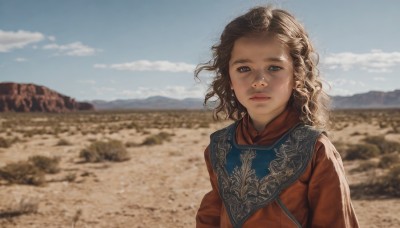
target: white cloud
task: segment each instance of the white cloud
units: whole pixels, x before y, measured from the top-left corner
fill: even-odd
[[[179,99],[182,99],[190,97],[191,98],[203,98],[206,91],[207,90],[200,85],[196,85],[191,87],[177,86],[167,86],[163,88],[157,88],[139,87],[138,89],[134,90],[124,90],[118,93],[116,97],[120,97],[122,96],[128,98],[146,98],[152,96],[162,96]]]
[[[104,64],[96,64],[93,66],[94,68],[107,69],[105,68],[125,71],[150,71],[173,72],[186,72],[191,73],[195,70],[195,65],[190,64],[181,62],[158,61],[139,60],[139,61],[117,64],[112,64],[108,65]]]
[[[89,56],[93,55],[102,50],[97,49],[84,45],[80,42],[76,42],[64,45],[52,44],[45,45],[44,44],[43,49],[48,50],[57,50],[59,55],[78,56]]]
[[[93,88],[95,91],[96,95],[101,96],[101,95],[105,95],[110,96],[111,94],[116,92],[117,90],[117,89],[109,87],[93,87]]]
[[[31,43],[35,43],[40,41],[44,39],[44,35],[42,33],[36,32],[31,32],[22,30],[16,31],[18,32],[10,31],[6,31],[0,30],[0,52],[8,52],[13,49],[22,48]]]
[[[53,36],[48,36],[48,38],[47,36],[48,40],[52,41],[53,42],[57,39]]]
[[[366,71],[370,73],[388,73],[392,72],[392,70],[387,68],[383,68],[379,69],[368,68],[362,67],[361,69]]]
[[[339,88],[333,88],[332,90],[328,91],[328,94],[332,96],[347,96],[352,95],[355,93],[353,92],[345,89]]]
[[[391,72],[393,67],[400,65],[400,52],[383,52],[380,50],[371,50],[371,52],[359,54],[355,53],[347,52],[332,54],[326,57],[321,63],[325,65],[330,69],[340,68],[345,71],[347,71],[353,68],[358,68],[371,73],[384,73]]]
[[[341,86],[347,86],[345,85],[365,87],[365,83],[364,83],[360,81],[351,80],[342,78],[337,78],[339,79],[331,80],[330,79],[329,83],[332,87]]]
[[[15,59],[14,60],[14,61],[19,62],[24,62],[28,60],[24,58],[17,58]]]

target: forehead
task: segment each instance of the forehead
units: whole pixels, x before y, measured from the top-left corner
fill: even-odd
[[[262,36],[263,37],[242,37],[236,40],[233,47],[231,54],[231,59],[238,57],[252,57],[250,56],[257,57],[257,56],[264,57],[281,57],[285,58],[290,59],[290,56],[288,47],[278,40],[274,38]]]

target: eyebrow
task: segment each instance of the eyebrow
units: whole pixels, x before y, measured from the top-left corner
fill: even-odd
[[[285,58],[275,57],[269,57],[264,59],[264,62],[284,62],[286,59]],[[238,64],[242,64],[252,62],[250,59],[239,59],[235,60],[232,64],[233,65]]]

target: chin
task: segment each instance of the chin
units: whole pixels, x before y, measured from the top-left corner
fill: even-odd
[[[254,114],[259,115],[270,114],[272,110],[268,108],[262,107],[255,107],[257,108],[252,108],[249,112],[253,113]]]
[[[284,111],[285,109],[286,108],[278,107],[272,107],[269,105],[259,105],[255,107],[253,106],[250,110],[251,110],[250,112],[257,115],[269,115],[273,114],[278,115]],[[246,109],[248,110],[250,109]]]

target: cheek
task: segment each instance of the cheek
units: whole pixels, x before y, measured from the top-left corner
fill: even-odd
[[[286,82],[286,86],[290,88],[291,90],[294,86],[294,82],[292,78],[290,79]]]
[[[229,82],[231,89],[235,89],[233,88],[236,87],[236,83],[230,76],[229,81]]]
[[[278,83],[278,84],[280,84],[275,87],[280,91],[284,92],[285,93],[292,93],[293,87],[294,89],[294,84],[293,80],[286,79],[288,80],[284,80]]]
[[[240,83],[234,80],[231,80],[231,88],[235,90],[235,91],[239,91],[240,89]]]
[[[231,86],[231,88],[234,82],[232,81],[234,81],[232,75],[231,77],[232,73],[229,69],[228,75],[229,73],[228,77],[227,77]]]
[[[233,88],[239,87],[239,86],[241,83],[238,77],[235,76],[237,75],[232,74],[234,75],[230,74],[233,76],[230,76],[230,83],[231,87],[235,87]]]
[[[247,90],[248,89],[249,89],[248,83],[245,82],[247,81],[241,80],[236,79],[231,81],[231,85],[236,92],[243,92]]]

